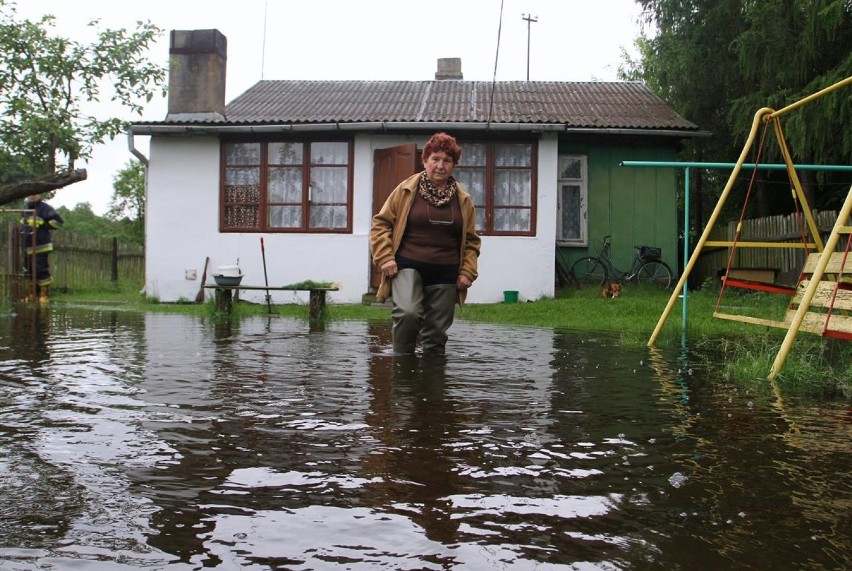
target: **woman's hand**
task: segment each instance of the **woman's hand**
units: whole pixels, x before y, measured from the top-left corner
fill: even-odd
[[[398,268],[397,264],[395,260],[389,260],[380,266],[380,269],[383,275],[388,278],[393,278],[398,272]]]
[[[457,279],[457,289],[461,290],[465,290],[471,287],[472,283],[470,279],[466,276],[460,274]]]

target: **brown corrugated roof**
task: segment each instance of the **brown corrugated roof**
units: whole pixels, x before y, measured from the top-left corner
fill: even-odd
[[[684,119],[642,84],[631,82],[495,82],[444,80],[440,81],[260,81],[226,106],[227,121],[241,123],[269,123],[433,122],[560,123],[568,127],[696,130],[696,125]]]
[[[451,80],[415,81],[324,81],[266,80],[257,83],[227,105],[224,121],[198,121],[207,125],[313,124],[382,122],[387,123],[445,123],[562,124],[568,129],[619,129],[697,131],[698,127],[682,117],[640,82],[567,82],[511,81],[495,82]],[[194,123],[185,117],[182,121],[156,122],[160,124]]]

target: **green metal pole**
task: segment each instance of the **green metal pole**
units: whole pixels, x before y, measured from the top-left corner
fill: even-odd
[[[726,169],[735,167],[736,163],[699,162],[655,161],[622,161],[619,166],[640,167],[668,167],[677,168],[690,167],[712,169]],[[794,165],[796,170],[810,170],[844,172],[852,172],[852,165]],[[752,169],[756,168],[764,170],[786,170],[786,164],[764,164],[744,163],[740,169]]]
[[[697,260],[701,250],[717,220],[744,162],[756,136],[760,123],[765,115],[772,111],[768,108],[760,108],[755,114],[750,132],[736,165],[732,171],[715,207],[703,231],[696,248],[680,277],[677,288],[672,293],[656,326],[648,342],[648,346],[653,346],[675,304],[678,294],[677,289],[686,286],[688,276]]]
[[[689,200],[690,194],[690,172],[689,167],[684,168],[685,184],[684,226],[683,251],[683,269],[687,267],[689,256],[689,220],[690,204]],[[687,326],[687,316],[688,292],[687,281],[684,281],[682,288],[682,332],[685,333]]]

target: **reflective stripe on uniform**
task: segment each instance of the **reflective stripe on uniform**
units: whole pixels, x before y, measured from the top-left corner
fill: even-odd
[[[28,217],[26,218],[22,218],[20,222],[23,226],[27,226],[31,227],[38,228],[45,224],[45,222],[42,218],[38,217],[32,218],[34,217]],[[53,225],[52,222],[51,220],[51,225]]]
[[[48,253],[53,251],[53,244],[48,242],[47,244],[37,245],[35,249],[36,254]],[[30,255],[33,254],[33,247],[26,247],[26,254]]]

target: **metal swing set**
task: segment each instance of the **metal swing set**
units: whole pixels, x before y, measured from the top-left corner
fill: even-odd
[[[718,246],[731,248],[713,316],[717,318],[787,329],[787,333],[767,378],[773,380],[781,369],[798,332],[802,331],[832,338],[852,340],[852,257],[849,252],[852,245],[852,226],[849,221],[852,210],[852,188],[851,186],[830,235],[824,243],[804,193],[785,140],[780,117],[828,94],[852,84],[852,76],[780,110],[761,108],[755,115],[747,141],[713,212],[648,343],[653,346],[684,285],[704,246]],[[771,126],[774,130],[786,168],[800,225],[801,243],[757,242],[740,240],[746,208],[757,171],[756,167],[749,183],[744,207],[732,241],[709,241],[708,237],[758,135],[762,131],[757,156],[761,156]],[[804,248],[806,260],[795,288],[753,282],[729,276],[735,252],[739,248]],[[720,305],[726,286],[789,295],[790,301],[783,320],[772,320],[720,311]],[[838,251],[841,236],[846,236],[845,249]]]

